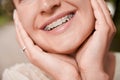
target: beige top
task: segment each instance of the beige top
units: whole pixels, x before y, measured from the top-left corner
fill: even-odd
[[[48,78],[43,71],[39,69],[35,66],[30,63],[23,63],[21,64],[17,64],[14,66],[8,69],[5,69],[4,74],[3,72],[2,80],[52,80]]]
[[[10,68],[5,70],[3,74],[2,80],[53,80],[51,79],[47,76],[46,76],[44,72],[36,67],[30,63],[23,63],[21,64],[17,64],[14,66]],[[117,52],[116,55],[116,69],[115,76],[114,80],[120,80],[120,63],[119,65],[120,60],[120,53],[118,54]]]
[[[114,80],[120,80],[120,51],[119,53],[115,53],[116,57],[116,68],[115,73]]]

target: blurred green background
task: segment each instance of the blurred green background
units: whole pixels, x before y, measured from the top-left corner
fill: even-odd
[[[113,18],[113,20],[115,24],[117,29],[117,33],[112,43],[111,48],[112,51],[120,51],[120,0],[106,0],[112,4],[115,11]],[[12,5],[11,0],[7,0],[7,2],[3,1],[2,3],[2,0],[0,0],[0,28],[3,27],[9,23],[13,21],[12,18],[12,13],[10,13],[14,10],[12,8],[14,7],[11,5],[11,3]]]

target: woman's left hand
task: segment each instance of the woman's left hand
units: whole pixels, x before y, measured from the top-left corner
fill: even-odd
[[[42,70],[49,76],[55,80],[81,80],[79,74],[79,72],[76,61],[75,60],[75,59],[70,56],[66,55],[58,54],[46,52],[36,44],[35,45],[33,41],[30,37],[24,29],[24,28],[21,23],[19,19],[19,17],[17,11],[15,11],[14,14],[14,20],[16,25],[14,26],[16,26],[17,40],[22,48],[24,48],[24,52],[27,57],[31,62],[32,63]]]
[[[76,56],[76,59],[78,63],[81,74],[82,80],[108,80],[109,77],[109,79],[110,80],[112,80],[112,77],[109,76],[113,76],[113,74],[110,74],[114,72],[108,73],[105,71],[105,67],[107,66],[109,67],[106,68],[111,68],[109,65],[110,61],[108,61],[110,56],[109,55],[109,50],[110,44],[116,31],[116,29],[113,22],[109,11],[104,0],[90,0],[91,2],[91,3],[93,10],[96,22],[95,20],[95,31],[93,33],[88,39],[82,46],[79,50]],[[109,70],[108,72],[110,72]],[[106,64],[107,62],[107,65]]]

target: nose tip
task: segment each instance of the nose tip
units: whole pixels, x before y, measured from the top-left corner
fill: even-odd
[[[42,3],[42,7],[41,14],[48,13],[50,13],[48,14],[52,13],[61,5],[60,0],[44,0],[43,5]]]

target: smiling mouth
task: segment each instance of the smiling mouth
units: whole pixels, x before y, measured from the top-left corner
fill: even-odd
[[[50,31],[66,23],[72,19],[74,15],[74,13],[71,13],[67,15],[59,19],[58,19],[55,21],[49,24],[43,28],[43,30],[48,31]]]

